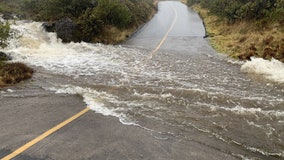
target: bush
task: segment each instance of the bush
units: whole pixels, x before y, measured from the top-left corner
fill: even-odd
[[[0,21],[0,46],[1,48],[5,48],[7,45],[7,40],[10,35],[10,26],[8,22],[4,23]]]
[[[277,0],[277,2],[275,4],[275,9],[269,14],[271,15],[269,15],[272,20],[277,21],[284,22],[284,15],[283,17],[284,13],[284,0]],[[282,24],[280,25],[283,25],[284,23]]]
[[[135,25],[137,26],[147,21],[151,14],[152,13],[148,11],[153,11],[153,0],[22,0],[25,1],[25,8],[34,19],[40,21],[49,21],[53,22],[66,17],[70,18],[76,25],[77,30],[75,31],[73,36],[76,37],[77,42],[82,40],[89,42],[95,39],[96,36],[100,37],[103,33],[103,28],[112,27],[119,29],[131,28]]]
[[[271,19],[271,18],[276,20],[283,19],[284,7],[284,1],[282,0],[228,0],[188,0],[188,4],[191,5],[196,3],[200,3],[203,8],[207,8],[212,13],[222,18],[226,18],[228,21],[233,23],[237,21],[239,21],[246,20],[246,21],[263,19],[264,18]]]
[[[133,0],[127,0],[129,1],[125,1],[127,6],[132,14],[133,14],[132,18],[132,22],[138,24],[144,23],[148,21],[150,16],[152,13],[148,11],[153,11],[154,5],[152,0],[145,0],[141,1]]]
[[[191,6],[195,4],[200,2],[200,0],[188,0],[187,3],[188,6]]]
[[[107,24],[113,25],[117,27],[122,28],[128,26],[132,21],[132,16],[133,16],[129,9],[126,5],[122,3],[118,0],[99,0],[98,2],[98,6],[94,9],[94,13],[96,18],[101,20]]]
[[[98,18],[95,13],[94,9],[87,9],[78,19],[77,23],[78,25],[78,32],[75,36],[82,40],[88,42],[90,42],[94,36],[96,36],[101,30],[103,25],[103,21]]]
[[[34,19],[40,20],[44,21],[55,20],[65,17],[72,17],[76,18],[80,16],[87,8],[91,8],[95,6],[94,5],[95,1],[85,0],[25,0],[24,5],[24,9],[30,12]]]
[[[0,69],[0,77],[2,77],[2,81],[7,84],[14,84],[30,78],[31,78],[34,71],[29,67],[24,64],[20,63],[6,63],[8,64],[4,64]]]
[[[228,19],[229,23],[233,23],[239,19],[238,15],[237,14],[238,9],[239,9],[242,4],[241,3],[237,1],[225,0],[219,0],[221,1],[217,1],[220,3],[216,3],[214,7],[218,9],[213,10],[213,12],[214,12],[218,15],[224,17]],[[223,6],[221,8],[217,7],[219,6]]]

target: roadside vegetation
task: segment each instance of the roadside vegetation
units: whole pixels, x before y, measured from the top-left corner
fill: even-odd
[[[5,19],[25,19],[46,22],[44,27],[47,31],[56,32],[59,38],[66,42],[74,41],[75,42],[81,41],[97,43],[97,42],[107,44],[115,44],[123,41],[128,37],[140,26],[148,21],[153,16],[156,11],[155,4],[156,0],[0,0],[0,15]],[[31,77],[34,71],[23,63],[9,63],[10,58],[4,53],[0,51],[0,87],[9,84],[14,84]],[[7,45],[7,40],[10,35],[10,26],[8,22],[0,21],[0,48],[5,48]]]
[[[22,4],[21,0],[1,0],[0,5],[1,3],[0,8],[0,13],[7,15],[10,14],[14,14],[16,15],[22,13],[21,8],[21,2]]]
[[[0,20],[0,46],[1,48],[5,48],[7,45],[7,39],[9,38],[10,34],[10,24],[7,22],[1,22]],[[0,59],[1,61],[1,56]]]
[[[20,82],[29,78],[31,78],[32,75],[34,71],[30,68],[24,64],[20,63],[8,63],[8,62],[11,58],[6,54],[4,52],[0,52],[0,87],[4,86],[8,84],[14,84]],[[4,48],[8,45],[7,42],[8,37],[9,39],[10,33],[10,26],[8,22],[3,23],[3,22],[0,21],[0,48]]]
[[[16,16],[21,19],[27,19],[44,22],[49,22],[48,31],[52,31],[57,32],[58,37],[62,39],[65,42],[75,41],[76,42],[81,41],[97,43],[98,42],[108,44],[115,44],[123,41],[128,37],[140,26],[151,18],[156,11],[154,3],[157,0],[2,0],[0,3],[0,13],[4,14],[4,17],[11,19]],[[65,25],[64,27],[55,28],[56,23],[61,19],[61,26]],[[71,28],[70,32],[64,32],[62,28]],[[66,26],[66,22],[71,23],[71,26]],[[65,33],[70,35],[61,35]],[[62,18],[64,24],[62,25]]]
[[[100,42],[103,43],[112,44],[120,42],[124,40],[139,27],[139,26],[148,21],[155,12],[155,8],[153,4],[153,0],[25,0],[23,5],[28,16],[37,21],[46,21],[52,24],[61,19],[68,17],[75,24],[76,28],[72,33],[72,41]]]
[[[235,1],[227,0],[188,0],[186,3],[199,13],[203,19],[207,30],[207,34],[210,38],[212,45],[217,51],[225,53],[232,57],[238,58],[244,60],[250,60],[251,56],[260,57],[270,60],[270,59],[274,58],[284,62],[284,0],[233,0]]]
[[[22,63],[2,63],[2,65],[0,61],[0,87],[2,84],[2,86],[6,84],[13,84],[18,83],[24,80],[31,78],[34,71],[29,67]]]

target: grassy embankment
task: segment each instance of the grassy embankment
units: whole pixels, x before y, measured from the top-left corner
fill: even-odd
[[[259,57],[266,59],[271,59],[272,57],[284,62],[284,22],[266,21],[259,20],[257,21],[243,21],[232,23],[228,23],[228,21],[210,13],[207,9],[202,8],[200,4],[193,4],[192,8],[199,13],[203,20],[206,27],[207,33],[212,45],[218,52],[226,54],[231,57],[240,59],[245,60],[252,56]]]

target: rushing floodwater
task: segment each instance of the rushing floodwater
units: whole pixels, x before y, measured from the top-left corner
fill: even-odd
[[[54,33],[47,33],[42,30],[41,23],[21,21],[11,27],[20,35],[20,39],[11,39],[9,47],[4,50],[13,57],[13,61],[21,61],[36,67],[38,71],[42,71],[54,74],[59,77],[64,76],[61,80],[46,79],[46,83],[42,87],[57,93],[78,94],[82,96],[87,105],[91,107],[94,111],[102,114],[118,117],[121,122],[127,125],[135,125],[147,129],[160,139],[166,139],[170,137],[177,137],[189,141],[197,142],[242,159],[280,159],[284,157],[284,65],[276,60],[268,61],[260,59],[254,59],[250,62],[243,63],[234,61],[217,54],[200,35],[175,36],[170,34],[164,45],[151,60],[148,56],[151,48],[134,47],[139,45],[130,40],[121,46],[83,43],[74,43],[64,44],[59,41]],[[174,47],[170,45],[174,43]]]

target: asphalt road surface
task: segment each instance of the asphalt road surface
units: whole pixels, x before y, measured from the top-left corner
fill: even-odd
[[[108,46],[97,44],[78,43],[62,44],[52,39],[43,41],[53,36],[46,33],[41,33],[38,23],[30,22],[14,27],[28,35],[21,40],[26,42],[8,51],[15,59],[30,64],[37,70],[34,76],[31,80],[10,87],[2,88],[0,92],[0,158],[13,155],[15,160],[38,160],[43,159],[52,160],[105,159],[122,160],[127,159],[172,160],[187,160],[254,159],[281,159],[283,155],[283,142],[281,147],[283,132],[280,125],[283,121],[283,86],[250,76],[240,71],[240,65],[232,63],[225,57],[218,55],[210,46],[207,40],[203,38],[205,31],[202,21],[197,14],[178,1],[159,2],[159,9],[157,14],[135,34],[127,41],[119,46]],[[92,109],[72,120],[53,132],[53,127],[83,110],[88,106]],[[51,135],[36,138],[49,132]],[[23,46],[32,43],[27,47]]]

